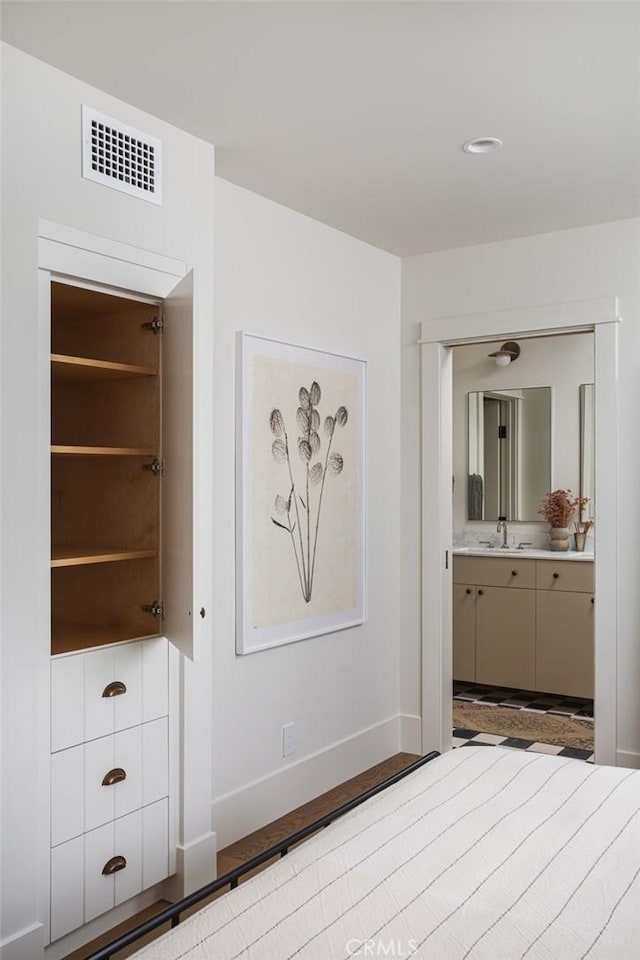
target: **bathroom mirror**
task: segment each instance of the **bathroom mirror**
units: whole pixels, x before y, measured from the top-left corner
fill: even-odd
[[[543,498],[551,487],[551,387],[538,387],[495,391],[473,392],[468,394],[468,520],[495,521],[502,517],[512,521],[541,521],[538,509]]]
[[[582,508],[580,520],[594,520],[595,465],[595,386],[592,382],[580,385],[579,389],[580,403],[580,495],[589,498],[589,502]]]

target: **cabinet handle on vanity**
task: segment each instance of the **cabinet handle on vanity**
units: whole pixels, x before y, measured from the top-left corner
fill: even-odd
[[[127,775],[125,770],[122,768],[114,768],[106,773],[102,781],[102,786],[110,786],[116,784],[125,780]]]
[[[106,686],[103,691],[101,696],[104,698],[109,698],[125,694],[127,691],[126,685],[120,681],[113,681]]]
[[[590,600],[591,604],[594,604],[594,599],[593,596]]]
[[[553,578],[556,579],[560,578],[559,577],[559,573],[555,572],[553,574]]]
[[[478,590],[478,595],[481,596],[483,595],[484,591],[481,589]]]
[[[127,867],[127,862],[124,856],[119,855],[113,857],[105,863],[101,873],[106,876],[111,875]]]
[[[517,570],[513,570],[512,569],[511,574],[513,577],[517,576],[518,572]]]
[[[466,594],[471,594],[472,592],[471,588],[466,588]]]

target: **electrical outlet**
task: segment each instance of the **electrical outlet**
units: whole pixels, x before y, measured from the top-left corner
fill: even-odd
[[[295,723],[290,723],[282,727],[282,754],[284,758],[295,753],[296,746],[295,729]]]

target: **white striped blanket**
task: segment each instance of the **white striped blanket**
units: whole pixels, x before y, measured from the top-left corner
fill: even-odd
[[[138,960],[344,960],[373,957],[414,958],[438,960],[634,960],[640,957],[640,771],[593,766],[580,761],[493,747],[459,749],[443,755],[370,800],[294,850],[289,855],[197,913],[135,955]]]

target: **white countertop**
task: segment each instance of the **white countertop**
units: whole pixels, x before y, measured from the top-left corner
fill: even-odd
[[[535,559],[588,562],[593,562],[595,555],[591,552],[563,551],[556,551],[540,549],[495,548],[458,546],[453,548],[453,555],[512,558]]]

